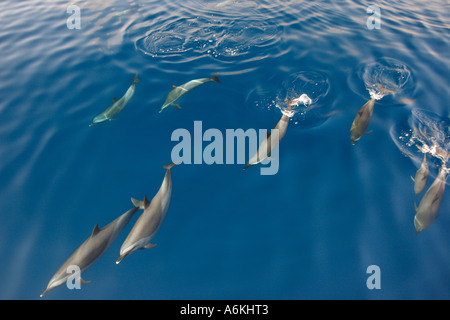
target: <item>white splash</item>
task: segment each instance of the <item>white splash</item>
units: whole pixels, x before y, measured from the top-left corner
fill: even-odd
[[[371,99],[379,100],[383,98],[386,94],[383,92],[375,90],[369,89],[369,92]]]
[[[306,107],[308,107],[311,105],[312,101],[310,97],[306,94],[302,94],[301,96],[295,99],[291,100],[291,106],[298,106],[300,102],[301,103]]]

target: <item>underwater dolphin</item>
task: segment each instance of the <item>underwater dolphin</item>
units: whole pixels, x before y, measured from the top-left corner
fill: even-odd
[[[417,234],[422,231],[429,227],[438,216],[437,212],[438,212],[443,196],[445,190],[447,170],[445,163],[443,163],[436,178],[423,197],[418,207],[414,204],[416,212],[414,219],[415,233]]]
[[[116,120],[112,118],[123,110],[126,106],[133,96],[135,92],[135,84],[139,81],[137,72],[135,76],[133,82],[126,92],[123,97],[118,100],[115,98],[113,98],[113,104],[103,112],[95,117],[90,125],[91,126],[109,120],[109,121]]]
[[[159,190],[152,200],[148,201],[146,195],[143,201],[141,201],[131,198],[131,200],[135,206],[145,210],[135,223],[135,224],[120,248],[120,255],[116,263],[117,264],[121,262],[125,257],[137,250],[146,248],[148,249],[152,248],[156,245],[149,243],[154,237],[159,229],[167,213],[171,198],[172,190],[171,169],[176,163],[172,163],[163,167],[167,170]]]
[[[267,134],[267,136],[260,145],[256,153],[252,156],[244,167],[244,170],[250,166],[258,164],[266,159],[271,160],[270,155],[274,149],[278,146],[279,142],[281,141],[285,134],[288,126],[289,120],[289,115],[283,112],[283,114],[281,118],[277,124],[274,129],[278,129],[278,139],[272,141],[271,134],[272,132]],[[292,101],[288,101],[287,111],[290,111],[291,107]]]
[[[74,265],[79,267],[81,273],[91,266],[102,255],[103,255],[116,239],[138,209],[137,207],[134,207],[101,229],[96,224],[91,235],[66,261],[58,270],[50,280],[45,291],[40,295],[41,297],[52,289],[65,283],[72,274],[67,272],[68,268],[69,267]],[[89,283],[89,281],[85,281],[81,278],[81,283]]]
[[[361,135],[371,133],[366,131],[373,113],[373,110],[376,99],[371,99],[361,107],[353,121],[350,131],[350,137],[353,145],[363,136]]]
[[[180,86],[177,86],[173,85],[172,89],[169,93],[164,103],[159,112],[160,113],[167,107],[172,105],[178,108],[178,109],[182,109],[181,108],[178,104],[174,104],[175,101],[188,92],[198,86],[210,81],[214,81],[215,82],[220,83],[217,74],[213,74],[212,78],[205,78],[192,80]]]
[[[423,191],[426,185],[428,179],[429,173],[429,168],[426,156],[426,152],[424,152],[424,157],[420,167],[417,171],[415,177],[411,179],[415,182],[414,187],[415,194],[417,195]],[[419,149],[421,149],[422,150],[420,146]]]

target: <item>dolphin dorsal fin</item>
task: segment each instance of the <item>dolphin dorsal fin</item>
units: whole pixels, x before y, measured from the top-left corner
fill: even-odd
[[[99,230],[98,224],[96,224],[92,232],[91,237],[93,237],[97,234],[99,233],[100,229]]]
[[[147,198],[145,194],[143,202],[144,209],[147,209],[149,207],[150,203],[150,202]]]
[[[178,86],[174,85],[173,84],[172,89],[174,89]]]

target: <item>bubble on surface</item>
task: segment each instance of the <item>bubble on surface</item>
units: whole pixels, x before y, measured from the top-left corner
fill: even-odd
[[[269,54],[262,48],[269,48],[276,44],[281,38],[281,28],[273,22],[260,15],[252,15],[247,18],[236,19],[232,17],[216,17],[211,15],[192,18],[181,18],[174,21],[165,21],[159,22],[145,28],[152,30],[144,36],[135,41],[135,47],[145,54],[154,57],[166,57],[170,55],[183,57],[185,53],[190,52],[198,57],[207,54],[217,59],[227,59],[249,55],[251,61],[265,59]]]
[[[432,112],[421,109],[413,109],[407,123],[400,123],[392,127],[390,131],[391,137],[396,145],[403,154],[411,159],[415,163],[417,167],[421,164],[423,157],[423,153],[427,153],[430,164],[436,167],[448,161],[448,153],[450,150],[450,118],[442,118]]]
[[[326,104],[323,100],[328,93],[330,87],[328,77],[323,73],[315,71],[302,71],[291,75],[282,83],[282,87],[278,93],[275,102],[276,107],[280,109],[285,114],[289,114],[293,121],[293,123],[305,128],[313,127],[319,125],[327,120],[333,114],[330,110],[330,104]]]
[[[372,63],[365,65],[362,78],[369,93],[371,98],[378,100],[389,94],[393,95],[401,91],[408,81],[411,73],[405,65],[395,59],[389,58],[383,58]]]

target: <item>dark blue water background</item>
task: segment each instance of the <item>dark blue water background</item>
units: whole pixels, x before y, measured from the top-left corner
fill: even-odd
[[[172,132],[179,127],[193,132],[194,121],[202,121],[203,129],[271,129],[280,119],[284,101],[306,92],[314,100],[310,107],[298,106],[280,146],[280,166],[277,175],[262,176],[258,166],[242,170],[243,164],[181,165],[172,169],[173,196],[167,217],[154,240],[155,248],[134,253],[116,266],[120,246],[138,215],[101,259],[82,275],[93,282],[75,291],[62,286],[48,293],[45,299],[450,299],[450,197],[447,189],[437,218],[429,229],[414,235],[414,202],[419,203],[421,195],[415,197],[411,177],[419,167],[422,155],[410,140],[414,127],[425,126],[429,142],[435,141],[449,151],[450,7],[446,1],[240,1],[232,2],[198,0],[170,1],[73,1],[81,10],[81,29],[67,29],[68,8],[72,1],[6,1],[0,2],[0,266],[2,299],[38,299],[54,272],[90,234],[95,224],[104,226],[131,207],[130,198],[154,197],[165,173],[162,166],[171,162]],[[368,133],[352,147],[349,128],[358,110],[369,98],[370,79],[377,79],[393,92],[376,102]],[[221,84],[207,83],[179,99],[182,110],[171,108],[158,112],[172,86],[210,76],[218,72]],[[126,92],[136,73],[140,74],[135,96],[116,120],[89,127],[93,118]],[[366,268],[375,264],[381,269],[381,289],[368,290]],[[381,9],[381,29],[367,28],[367,6],[374,4]],[[437,173],[440,160],[430,157],[430,185]]]

